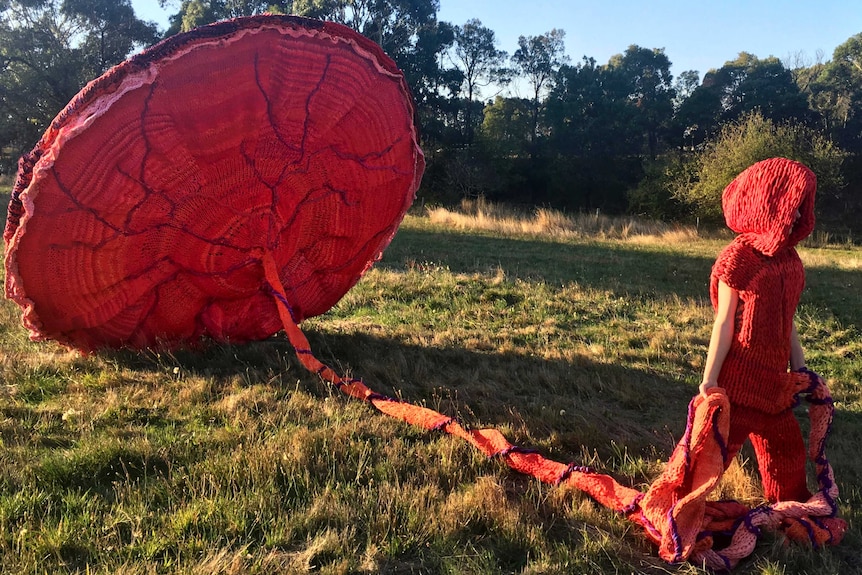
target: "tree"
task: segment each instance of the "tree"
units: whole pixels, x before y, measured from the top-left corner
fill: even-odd
[[[624,54],[612,57],[608,65],[621,73],[629,87],[628,99],[637,111],[636,117],[646,137],[649,157],[654,160],[657,154],[659,129],[667,125],[672,115],[674,94],[670,69],[671,64],[663,49],[648,49],[632,44]]]
[[[806,99],[799,89],[791,72],[775,57],[760,59],[749,53],[741,52],[736,60],[727,62],[716,72],[712,74],[711,87],[719,92],[721,101],[721,118],[725,121],[732,121],[755,110],[760,110],[764,116],[777,122],[781,122],[793,119],[803,121],[808,120],[808,108]]]
[[[292,3],[292,10],[295,14],[338,22],[346,25],[379,44],[389,56],[393,58],[403,70],[407,68],[407,61],[415,52],[417,35],[422,27],[437,25],[436,16],[439,9],[439,0],[299,0]]]
[[[200,26],[226,19],[259,14],[266,12],[275,13],[288,13],[292,11],[294,2],[290,0],[182,0],[180,10],[170,18],[170,25],[165,36],[168,36],[187,31]]]
[[[501,157],[515,157],[523,155],[528,148],[530,131],[532,124],[532,107],[530,102],[525,99],[497,96],[492,104],[486,106],[480,136],[485,146],[495,155]]]
[[[61,11],[69,17],[80,19],[83,23],[84,35],[78,47],[87,57],[90,69],[86,72],[95,77],[99,75],[115,64],[123,60],[136,49],[153,44],[160,38],[156,23],[142,21],[135,16],[130,0],[64,0]]]
[[[707,127],[717,123],[720,104],[718,96],[700,88],[700,81],[698,71],[684,71],[679,75],[674,83],[674,89],[675,93],[673,103],[674,113],[671,120],[669,134],[671,142],[681,151],[688,149],[692,150],[706,139]]]
[[[832,60],[820,68],[817,75],[810,85],[809,102],[814,109],[821,113],[826,128],[844,147],[857,153],[862,152],[862,32],[852,37],[835,49]]]
[[[799,88],[793,73],[774,57],[760,59],[749,53],[741,52],[736,59],[725,63],[720,69],[708,71],[704,76],[702,84],[693,90],[690,95],[679,103],[674,116],[675,133],[679,147],[686,145],[693,148],[714,137],[724,123],[735,121],[754,111],[760,111],[764,117],[779,123],[791,121],[808,123],[813,120],[806,97]]]
[[[463,77],[462,86],[466,97],[464,129],[467,143],[472,145],[474,132],[473,110],[475,98],[481,95],[479,90],[494,83],[502,83],[506,79],[507,71],[503,66],[507,57],[507,53],[496,48],[495,33],[491,30],[483,26],[478,19],[471,19],[463,25],[454,27],[454,44],[450,52],[450,56]]]
[[[441,101],[441,87],[451,86],[453,82],[452,72],[441,67],[442,55],[454,41],[454,33],[451,24],[438,22],[436,16],[439,9],[439,0],[294,0],[292,10],[295,14],[334,21],[347,25],[380,45],[405,74],[405,78],[411,87],[421,116],[433,124],[439,121],[438,115],[445,106]]]
[[[700,84],[700,77],[698,72],[694,70],[688,70],[680,73],[673,84],[674,96],[673,102],[674,110],[678,110],[688,97],[689,98]]]
[[[549,88],[554,76],[561,65],[566,63],[568,59],[564,54],[564,43],[565,31],[557,29],[553,29],[545,34],[537,36],[520,36],[518,42],[519,47],[512,56],[512,62],[516,70],[526,78],[532,90],[532,117],[531,140],[535,149],[539,131],[539,120],[542,107],[542,97]]]
[[[546,101],[545,121],[550,137],[550,146],[555,153],[568,157],[605,158],[635,154],[639,153],[636,123],[633,109],[628,102],[629,90],[622,76],[613,68],[597,65],[594,59],[586,57],[575,66],[563,65],[556,76],[553,87]]]
[[[89,80],[121,61],[133,50],[155,40],[155,25],[137,20],[127,0],[10,0],[0,4],[0,129],[1,168],[11,172],[18,157],[33,146],[55,116]]]

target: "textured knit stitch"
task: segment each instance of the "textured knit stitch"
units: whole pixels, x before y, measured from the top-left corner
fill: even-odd
[[[791,247],[784,248],[774,256],[766,256],[749,245],[747,236],[738,236],[719,256],[713,267],[711,278],[711,294],[713,305],[717,307],[717,290],[719,279],[738,292],[739,298],[736,310],[734,336],[730,350],[724,361],[718,382],[726,391],[732,403],[755,408],[768,413],[777,413],[790,407],[798,384],[804,384],[804,376],[788,373],[790,354],[790,341],[794,315],[805,282],[803,266],[795,249]]]
[[[722,201],[723,211],[728,228],[744,236],[748,243],[761,253],[770,256],[787,247],[792,247],[811,233],[814,227],[814,198],[816,187],[816,177],[813,172],[801,163],[783,158],[772,158],[754,164],[738,175],[723,192]],[[796,220],[797,209],[800,215]]]
[[[750,438],[758,461],[764,496],[769,502],[786,501],[806,501],[812,496],[807,487],[806,474],[806,457],[805,444],[793,411],[789,409],[777,414],[766,414],[758,410],[736,405],[730,409],[730,433],[728,439],[728,461],[732,460],[746,439]]]

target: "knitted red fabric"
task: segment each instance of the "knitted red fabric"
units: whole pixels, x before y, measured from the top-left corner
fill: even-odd
[[[777,413],[791,406],[794,391],[804,378],[788,372],[793,317],[805,282],[802,262],[793,246],[810,233],[814,223],[813,207],[816,178],[811,170],[797,162],[780,157],[756,163],[741,173],[723,192],[723,207],[728,226],[740,234],[718,257],[712,269],[710,290],[713,306],[717,305],[718,281],[723,281],[739,293],[733,342],[722,367],[718,382],[727,392],[731,402],[755,408],[768,413]]]
[[[726,223],[730,229],[745,236],[747,242],[760,252],[770,257],[785,247],[793,246],[810,234],[814,227],[814,198],[816,187],[816,175],[802,163],[782,158],[772,158],[754,164],[738,175],[724,190],[722,202]],[[798,209],[800,217],[797,222],[795,216]]]
[[[733,459],[746,439],[750,437],[759,466],[764,496],[771,503],[782,501],[807,501],[811,496],[806,480],[806,459],[805,444],[797,421],[791,409],[777,414],[765,414],[757,410],[738,405],[730,409],[730,431],[728,439],[728,462]]]
[[[710,292],[713,305],[717,306],[718,282],[722,281],[739,293],[733,339],[719,376],[719,385],[725,389],[731,404],[731,425],[728,464],[747,437],[751,437],[760,468],[765,495],[770,501],[807,500],[810,495],[806,487],[804,442],[798,424],[790,411],[794,395],[807,385],[807,375],[788,372],[793,319],[805,281],[803,266],[794,246],[811,232],[814,224],[813,208],[816,178],[811,170],[797,162],[781,158],[775,158],[754,164],[739,175],[723,192],[723,207],[728,226],[740,234],[718,257],[711,274]]]
[[[273,256],[297,321],[326,312],[352,287],[391,241],[419,186],[424,166],[412,96],[403,74],[379,46],[344,25],[290,16],[262,15],[221,22],[176,35],[123,62],[86,86],[59,114],[32,151],[23,158],[10,202],[5,232],[5,295],[21,306],[32,340],[52,339],[83,351],[117,347],[177,347],[212,340],[236,343],[267,338],[282,327],[260,267],[264,252]]]
[[[791,246],[772,256],[766,256],[751,246],[744,235],[738,237],[722,251],[713,267],[711,277],[711,300],[716,307],[719,279],[739,293],[735,319],[734,337],[719,376],[719,385],[725,388],[732,403],[755,408],[768,413],[777,413],[790,407],[797,384],[804,384],[804,376],[788,373],[790,354],[790,341],[794,315],[804,284],[804,270],[799,256]]]
[[[805,502],[785,502],[749,509],[739,503],[708,501],[708,496],[723,474],[728,455],[730,403],[722,388],[712,388],[706,398],[699,394],[690,402],[686,432],[677,445],[662,475],[643,493],[619,483],[612,477],[573,463],[565,464],[548,459],[534,450],[512,445],[499,431],[492,429],[467,429],[454,419],[433,410],[378,394],[359,379],[346,379],[315,358],[306,338],[295,322],[274,258],[264,253],[263,266],[288,337],[301,363],[349,396],[368,402],[384,413],[430,430],[440,430],[465,440],[490,457],[501,460],[514,470],[531,475],[544,482],[581,490],[604,506],[624,514],[632,521],[641,525],[658,546],[660,556],[670,562],[690,561],[717,570],[728,570],[753,552],[762,529],[782,530],[793,540],[808,542],[816,547],[839,544],[846,529],[846,523],[837,516],[838,487],[824,450],[834,408],[827,386],[814,372],[806,372],[810,384],[798,392],[808,396],[810,417],[809,458],[816,467],[819,491]],[[794,444],[789,447],[794,454],[805,452]],[[716,545],[716,537],[724,544]]]

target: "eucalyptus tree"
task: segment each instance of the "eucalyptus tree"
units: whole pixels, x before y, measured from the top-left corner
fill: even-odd
[[[292,12],[296,14],[338,22],[347,25],[380,45],[388,55],[401,65],[413,53],[417,34],[423,27],[436,24],[436,16],[439,9],[439,0],[296,0],[292,3]]]
[[[494,31],[482,25],[479,19],[471,19],[462,26],[454,26],[454,44],[450,51],[450,57],[461,76],[465,102],[464,123],[464,133],[468,144],[472,144],[474,137],[474,125],[473,112],[475,107],[474,100],[481,97],[481,89],[494,84],[498,86],[505,84],[508,79],[509,72],[504,66],[508,56],[507,52],[497,49]]]
[[[134,14],[129,0],[8,0],[0,4],[0,133],[0,167],[7,172],[12,171],[18,157],[33,146],[54,117],[87,82],[124,58],[131,52],[156,40],[156,25],[139,20]]]
[[[549,195],[556,204],[575,209],[602,209],[619,210],[625,208],[625,191],[635,185],[642,172],[640,158],[642,150],[643,134],[638,121],[637,110],[630,102],[631,89],[629,79],[617,68],[607,65],[597,65],[594,59],[586,57],[575,66],[563,65],[556,76],[553,87],[548,97],[544,116],[548,137],[547,149],[553,159],[549,167]]]
[[[700,86],[696,88],[678,106],[675,113],[675,124],[686,132],[690,144],[697,145],[714,137],[725,123],[734,121],[757,110],[766,118],[780,123],[790,121],[811,123],[814,118],[804,93],[800,90],[793,72],[787,68],[775,57],[761,59],[749,53],[741,52],[736,59],[727,62],[720,68],[706,73]]]
[[[801,120],[808,120],[808,107],[806,99],[800,90],[791,71],[786,68],[775,56],[761,59],[749,53],[741,52],[736,59],[725,63],[719,70],[710,72],[703,82],[719,92],[721,108],[721,120],[732,121],[745,114],[758,110],[766,117],[774,121]]]
[[[590,158],[624,156],[640,153],[637,134],[632,132],[635,127],[633,108],[628,104],[629,88],[622,75],[614,68],[598,65],[593,58],[584,57],[578,65],[563,65],[556,76],[553,87],[546,101],[545,121],[553,151],[563,156]]]
[[[98,75],[113,65],[123,60],[136,49],[153,44],[159,39],[159,32],[156,23],[142,21],[136,17],[130,0],[64,0],[61,7],[63,13],[81,22],[82,36],[77,48],[86,56],[93,76]]]
[[[413,91],[424,125],[437,126],[446,104],[441,93],[456,84],[451,71],[442,66],[443,56],[454,40],[454,31],[450,23],[438,22],[439,0],[293,0],[292,10],[295,14],[338,22],[348,26],[379,44],[404,73],[408,83]]]
[[[171,35],[181,32],[187,31],[199,26],[226,19],[260,14],[265,12],[274,13],[290,13],[293,9],[294,2],[290,0],[182,0],[179,11],[170,18],[170,25],[165,35]],[[166,0],[159,0],[163,7],[167,4]]]
[[[529,100],[517,98],[506,98],[498,95],[492,103],[485,107],[480,134],[484,147],[494,155],[503,158],[508,158],[521,156],[529,149],[529,135],[532,124],[532,106]]]
[[[531,89],[532,115],[532,124],[530,137],[535,147],[539,133],[540,121],[540,116],[543,106],[543,98],[551,86],[555,75],[559,68],[569,60],[565,53],[564,41],[565,31],[560,29],[553,29],[546,33],[538,36],[520,36],[518,40],[519,47],[512,56],[511,61],[516,71],[520,73],[527,81]]]
[[[862,151],[862,33],[851,37],[834,50],[832,60],[819,67],[815,78],[810,84],[809,102],[814,109],[821,113],[826,128],[845,148],[858,154]]]
[[[649,158],[654,159],[658,152],[659,130],[668,125],[672,116],[675,93],[673,86],[673,78],[670,72],[671,63],[663,49],[648,49],[632,44],[623,54],[613,56],[607,65],[619,73],[628,86],[628,99],[630,104],[636,111],[636,118],[646,136]]]

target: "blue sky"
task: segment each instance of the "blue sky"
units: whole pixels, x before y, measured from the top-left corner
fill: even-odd
[[[830,60],[834,49],[852,36],[862,32],[862,12],[853,0],[720,0],[593,0],[589,1],[529,0],[440,0],[439,20],[461,25],[474,17],[496,33],[499,48],[511,54],[516,50],[519,35],[535,36],[556,28],[564,30],[566,51],[574,63],[586,55],[605,65],[613,54],[622,53],[631,43],[648,48],[663,48],[671,61],[674,76],[685,70],[697,70],[701,76],[710,69],[718,68],[744,50],[761,58],[774,56],[786,62],[796,55],[801,55],[805,64]],[[159,8],[157,0],[131,0],[138,15],[167,27],[167,13]],[[181,0],[173,0],[175,12]]]

